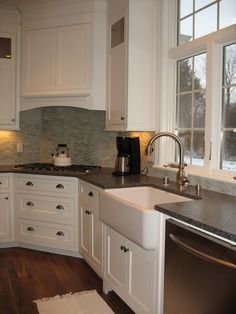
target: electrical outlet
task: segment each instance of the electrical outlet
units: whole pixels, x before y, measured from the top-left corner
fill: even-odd
[[[22,143],[17,143],[17,153],[23,153],[24,149],[24,144]]]

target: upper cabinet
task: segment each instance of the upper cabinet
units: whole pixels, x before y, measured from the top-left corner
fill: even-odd
[[[25,110],[43,106],[64,105],[74,106],[88,109],[105,110],[106,68],[106,0],[88,0],[84,1],[72,0],[59,2],[51,1],[41,3],[37,1],[22,7],[22,38],[21,71],[21,110]]]
[[[0,130],[7,130],[18,129],[19,125],[19,96],[18,91],[19,81],[18,77],[19,71],[18,72],[19,36],[19,27],[20,19],[18,14],[16,11],[7,9],[0,9]]]
[[[155,52],[156,47],[155,30],[155,25],[156,1],[152,0],[112,0],[108,2],[107,25],[107,127],[108,130],[116,130],[121,131],[128,130],[132,131],[155,130]]]
[[[90,24],[77,25],[26,31],[23,33],[22,44],[22,96],[41,96],[64,95],[79,95],[88,96],[91,92],[90,87],[91,43]]]

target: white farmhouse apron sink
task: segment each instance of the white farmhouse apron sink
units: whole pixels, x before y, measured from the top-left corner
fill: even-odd
[[[151,187],[133,187],[127,188],[108,189],[101,192],[100,197],[100,220],[139,245],[145,249],[150,250],[157,248],[158,219],[158,213],[154,208],[155,205],[160,204],[192,201],[194,200],[188,198]]]

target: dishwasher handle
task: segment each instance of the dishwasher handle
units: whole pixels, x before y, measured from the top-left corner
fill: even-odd
[[[200,251],[197,249],[191,246],[186,243],[181,239],[177,236],[173,234],[169,234],[170,239],[177,245],[186,251],[202,259],[206,260],[210,262],[213,262],[219,265],[221,265],[234,269],[236,269],[236,264],[231,262],[208,254]]]

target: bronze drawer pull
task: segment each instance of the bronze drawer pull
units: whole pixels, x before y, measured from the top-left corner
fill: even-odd
[[[92,214],[91,213],[91,211],[87,210],[85,210],[85,213],[88,215]]]
[[[33,186],[34,184],[30,181],[29,180],[26,184],[26,186]]]
[[[0,186],[2,184],[1,180],[0,182]]]
[[[8,200],[9,198],[10,197],[5,197],[5,200]]]
[[[121,244],[120,249],[124,251],[124,253],[130,252],[129,251],[129,249],[122,245]]]
[[[27,227],[27,231],[34,232],[36,230],[32,227]]]
[[[88,196],[93,197],[93,192],[91,190],[88,194]]]
[[[57,204],[56,209],[63,210],[64,210],[64,209],[63,205],[58,205]]]
[[[60,231],[59,231],[55,234],[59,236],[64,236],[64,232]]]
[[[57,183],[56,188],[60,189],[64,189],[64,186],[62,184],[58,184]]]
[[[30,201],[29,200],[26,204],[26,205],[31,207],[34,206],[34,203]]]
[[[121,116],[120,120],[121,118],[121,120],[125,120],[125,117]]]

